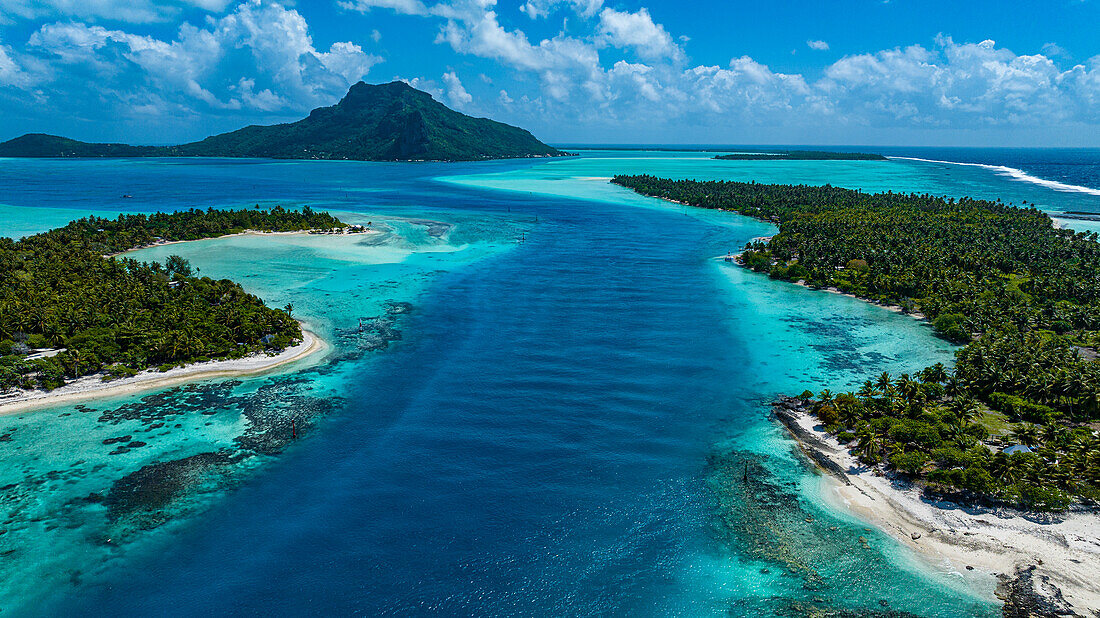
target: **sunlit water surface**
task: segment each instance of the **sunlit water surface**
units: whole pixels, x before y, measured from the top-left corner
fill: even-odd
[[[435,165],[246,161],[0,161],[3,233],[21,235],[61,224],[75,216],[213,206],[310,205],[383,230],[367,236],[242,236],[137,251],[140,260],[182,254],[208,276],[233,278],[274,306],[294,303],[295,313],[334,346],[330,352],[271,376],[222,381],[0,418],[4,528],[0,540],[0,607],[14,614],[146,612],[169,615],[320,612],[493,614],[800,615],[814,608],[909,611],[922,616],[994,615],[991,577],[940,571],[883,535],[825,507],[818,478],[768,416],[766,403],[779,393],[849,388],[882,371],[910,372],[951,358],[951,349],[918,321],[846,297],[809,291],[730,267],[718,257],[773,228],[735,215],[693,210],[635,195],[605,182],[613,173],[809,183],[1025,200],[1052,210],[1100,210],[1097,197],[1025,183],[983,168],[919,162],[715,162],[698,153],[607,152],[554,161]]]

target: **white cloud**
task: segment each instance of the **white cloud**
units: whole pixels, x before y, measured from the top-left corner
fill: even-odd
[[[0,44],[0,87],[9,86],[13,86],[19,88],[25,88],[30,86],[34,83],[35,79],[22,68],[13,58],[13,52],[11,48],[5,45]]]
[[[978,122],[985,125],[1001,125],[1031,122],[1054,124],[1082,116],[1079,102],[1091,96],[1098,70],[1080,65],[1068,71],[1062,72],[1049,57],[1042,55],[1018,55],[987,40],[977,43],[956,43],[949,37],[938,37],[934,49],[916,46],[845,57],[828,67],[820,88],[840,104],[866,117],[909,121],[920,124],[952,125]]]
[[[728,68],[700,66],[686,71],[683,77],[688,91],[693,93],[693,99],[707,111],[717,114],[734,115],[744,118],[759,118],[777,113],[783,114],[804,106],[812,96],[812,91],[802,76],[776,73],[766,66],[746,56],[730,60]]]
[[[315,48],[305,19],[296,11],[265,0],[248,0],[222,18],[208,18],[202,28],[184,22],[173,41],[75,22],[46,24],[30,36],[25,54],[49,62],[54,76],[49,88],[63,98],[68,90],[97,94],[103,101],[120,107],[161,108],[163,113],[202,109],[205,105],[209,110],[302,111],[331,101],[345,92],[348,86],[362,78],[380,58],[365,52],[357,43],[335,42],[326,52]]]
[[[609,73],[610,82],[618,99],[622,99],[632,95],[650,102],[660,102],[662,97],[669,96],[670,92],[663,88],[656,76],[653,67],[639,63],[630,63],[619,60],[613,67]]]
[[[367,12],[374,8],[387,9],[391,9],[400,13],[412,15],[427,15],[429,12],[427,6],[419,0],[340,0],[337,4],[342,8],[349,10],[354,10],[362,12]]]
[[[527,0],[519,9],[530,18],[543,18],[562,8],[572,9],[580,19],[569,23],[569,33],[532,41],[523,30],[509,26],[496,12],[496,0],[440,0],[432,4],[410,4],[410,0],[358,0],[373,6],[387,5],[401,12],[421,14],[441,22],[437,40],[457,52],[497,61],[506,67],[537,76],[537,89],[522,93],[523,81],[509,88],[508,101],[529,101],[532,121],[547,122],[553,117],[572,122],[591,119],[608,123],[644,118],[650,124],[702,115],[715,115],[708,123],[734,118],[785,125],[815,127],[824,122],[843,125],[894,126],[993,126],[1077,121],[1097,116],[1100,97],[1100,59],[1062,72],[1050,58],[1065,50],[1047,45],[1042,55],[1018,55],[989,41],[959,45],[948,37],[939,37],[932,46],[915,45],[846,56],[824,68],[823,77],[811,83],[803,75],[778,73],[748,56],[734,57],[727,66],[686,66],[686,55],[676,40],[644,7],[632,12],[603,6],[602,0]],[[600,54],[618,49],[626,55],[607,69]],[[808,48],[824,52],[830,48],[826,40],[807,40]],[[505,106],[519,112],[524,106]]]
[[[920,91],[932,81],[938,69],[934,63],[934,55],[921,46],[916,45],[901,49],[884,50],[873,54],[863,54],[843,57],[825,69],[827,79],[846,87],[881,88],[896,92],[911,92]]]
[[[1052,42],[1047,42],[1041,48],[1041,52],[1048,57],[1058,57],[1071,58],[1071,54],[1066,50],[1057,44]]]
[[[437,38],[437,42],[446,42],[454,49],[459,52],[503,61],[510,65],[528,69],[538,69],[546,66],[548,58],[538,47],[532,45],[521,30],[508,31],[500,25],[496,13],[479,6],[469,7],[454,7],[440,7],[440,13],[446,16],[447,20]]]
[[[323,53],[313,52],[324,68],[343,77],[346,84],[352,84],[359,81],[366,76],[371,66],[381,61],[379,57],[366,53],[360,46],[350,42],[335,42],[330,47],[329,51]]]
[[[527,0],[519,9],[532,19],[548,17],[558,6],[568,5],[579,15],[586,18],[595,15],[603,5],[603,0]]]
[[[178,15],[185,9],[198,9],[214,12],[222,12],[226,7],[229,0],[0,0],[0,22],[5,18],[42,19],[62,17],[85,19],[102,19],[136,23],[144,23],[166,21]]]
[[[444,93],[437,83],[432,80],[417,77],[409,79],[400,79],[404,82],[416,89],[429,93],[432,97],[438,101],[444,99]]]
[[[453,107],[460,108],[464,108],[473,102],[473,97],[466,91],[459,78],[453,70],[444,74],[442,78],[446,91],[447,98]]]
[[[598,33],[600,40],[614,47],[635,49],[640,56],[649,59],[665,59],[682,60],[683,51],[673,42],[672,38],[662,25],[654,23],[647,9],[643,8],[634,13],[617,11],[606,7],[600,14]]]
[[[255,80],[245,78],[241,78],[238,82],[236,90],[245,107],[267,112],[274,111],[286,107],[287,103],[285,99],[277,95],[269,89],[264,89],[258,92],[255,91]]]
[[[436,42],[455,52],[497,62],[508,70],[471,83],[487,92],[477,100],[477,109],[511,122],[532,126],[602,127],[645,132],[664,126],[721,127],[787,127],[812,133],[823,127],[1035,127],[1100,122],[1100,56],[1063,70],[1069,54],[1050,43],[1037,54],[1017,54],[990,41],[963,44],[941,36],[933,42],[845,56],[825,67],[819,80],[778,72],[749,56],[739,55],[724,64],[690,66],[682,46],[688,39],[671,35],[644,7],[632,12],[603,6],[603,0],[526,0],[517,11],[498,12],[496,0],[342,0],[341,7],[358,11],[385,9],[422,17],[437,30]],[[272,0],[246,0],[225,16],[211,16],[196,25],[183,24],[176,37],[154,37],[67,19],[41,27],[23,49],[0,45],[0,87],[6,97],[16,90],[53,93],[57,101],[82,99],[104,115],[124,108],[128,114],[205,113],[292,113],[331,102],[382,60],[361,47],[382,36],[367,29],[358,41],[339,42],[318,50],[302,15]],[[408,82],[457,108],[473,106],[476,101],[453,70],[434,81],[415,77]],[[516,26],[571,10],[561,32],[535,38]],[[136,0],[131,6],[169,6],[167,0]],[[225,0],[188,0],[214,9]],[[809,49],[828,50],[826,41],[808,40]],[[21,2],[30,7],[30,0],[0,0],[0,6]],[[90,0],[97,7],[108,0]]]

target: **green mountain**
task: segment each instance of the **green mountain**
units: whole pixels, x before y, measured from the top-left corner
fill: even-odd
[[[154,147],[131,146],[124,144],[88,143],[57,136],[36,133],[21,136],[0,144],[0,157],[37,157],[44,158],[67,157],[124,157],[157,156],[160,148]]]
[[[359,82],[334,106],[315,109],[304,119],[291,123],[266,126],[255,125],[188,144],[160,147],[89,143],[43,134],[28,134],[0,144],[0,157],[141,157],[158,156],[365,160],[379,161],[434,160],[470,160],[554,156],[565,154],[539,141],[526,130],[483,118],[474,118],[447,108],[429,95],[402,82],[374,85]]]

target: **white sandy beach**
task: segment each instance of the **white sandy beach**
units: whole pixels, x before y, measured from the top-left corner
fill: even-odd
[[[1037,565],[1036,573],[1048,577],[1081,616],[1090,616],[1100,609],[1100,513],[1080,511],[1046,517],[1028,515],[1014,510],[959,506],[948,502],[934,502],[922,497],[919,490],[902,481],[895,481],[862,465],[832,437],[823,431],[811,415],[795,413],[799,426],[819,439],[823,445],[817,445],[818,451],[847,470],[849,485],[829,474],[824,496],[838,510],[845,511],[889,533],[940,569],[964,573],[968,568],[993,575],[1013,576],[1018,568]]]
[[[51,391],[37,390],[20,392],[8,397],[0,396],[0,414],[11,414],[39,408],[71,404],[92,399],[128,395],[213,378],[253,376],[270,372],[284,365],[316,355],[329,349],[329,345],[313,333],[303,328],[303,337],[300,343],[275,355],[259,354],[239,359],[209,361],[172,369],[166,372],[150,369],[131,377],[103,382],[100,374],[83,377]]]
[[[230,234],[198,240],[217,240],[240,236],[285,236],[308,235],[317,235],[308,230],[289,231],[285,232],[252,230],[246,230],[236,233]],[[141,250],[150,248],[189,242],[196,242],[197,240],[179,240],[169,241],[161,240],[153,243],[118,253],[104,255],[104,257],[114,257]],[[329,235],[367,235],[381,232],[381,230],[375,229],[366,229],[365,231],[355,232],[340,231]]]

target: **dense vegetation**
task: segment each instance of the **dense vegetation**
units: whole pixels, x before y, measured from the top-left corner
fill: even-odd
[[[720,160],[754,160],[765,161],[788,160],[847,160],[870,161],[887,161],[887,157],[877,154],[841,152],[792,150],[787,151],[740,153],[734,153],[718,155],[713,158]]]
[[[289,210],[277,206],[270,210],[246,209],[233,210],[193,209],[169,213],[137,214],[122,214],[112,219],[91,216],[71,222],[65,226],[37,235],[59,245],[78,245],[105,254],[117,253],[158,242],[187,241],[238,233],[246,230],[282,232],[346,228],[347,224],[325,212],[315,212],[308,205],[300,211]]]
[[[778,279],[803,282],[814,288],[831,287],[870,300],[924,313],[941,336],[966,345],[958,353],[954,370],[937,366],[919,372],[919,378],[883,376],[855,393],[803,395],[828,429],[853,446],[865,462],[885,464],[936,489],[1043,509],[1063,509],[1074,496],[1091,501],[1100,500],[1100,441],[1095,430],[1100,419],[1100,372],[1093,347],[1100,338],[1100,245],[1095,234],[1060,230],[1040,210],[966,198],[955,200],[928,195],[887,193],[872,194],[837,188],[726,182],[675,181],[645,176],[618,176],[612,181],[645,194],[696,206],[734,211],[778,224],[779,232],[769,240],[750,243],[738,259],[745,266]],[[1005,455],[999,447],[1017,443],[1032,451]]]
[[[0,391],[39,387],[53,389],[71,378],[101,372],[108,378],[130,375],[142,369],[219,358],[239,358],[256,352],[280,350],[301,339],[301,329],[287,309],[274,310],[233,282],[196,276],[186,259],[171,255],[164,265],[103,256],[162,240],[188,240],[217,236],[245,229],[280,231],[341,227],[346,225],[326,213],[289,211],[278,207],[272,210],[189,210],[171,214],[123,215],[111,220],[89,216],[60,228],[19,240],[0,238]],[[53,356],[35,353],[46,348]]]
[[[54,157],[129,157],[158,156],[159,149],[155,147],[108,143],[89,143],[58,136],[36,133],[31,133],[0,143],[0,156],[9,157],[49,158]]]
[[[562,155],[559,151],[542,143],[525,130],[483,118],[474,118],[449,109],[426,93],[398,81],[377,86],[359,82],[351,87],[347,95],[336,105],[313,110],[307,118],[291,123],[268,126],[255,125],[188,144],[160,147],[138,147],[119,144],[92,144],[49,135],[30,134],[0,144],[0,157],[128,157],[163,156],[254,157],[292,159],[405,160],[472,160]]]

